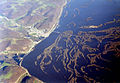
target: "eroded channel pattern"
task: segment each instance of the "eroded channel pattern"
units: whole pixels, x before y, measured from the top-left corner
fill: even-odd
[[[86,83],[107,82],[119,82],[120,72],[120,67],[119,69],[120,63],[120,14],[119,10],[120,6],[118,5],[119,1],[115,0],[71,0],[64,9],[58,27],[53,33],[57,33],[55,34],[51,34],[48,38],[39,45],[35,47],[35,50],[29,54],[27,58],[23,61],[24,65],[32,75],[48,83],[68,83],[66,82],[75,83]],[[58,35],[56,39],[55,38],[55,42],[53,38],[57,34]],[[54,42],[52,44],[48,45],[49,41],[50,41]]]
[[[105,78],[108,78],[103,76],[102,77],[101,73],[106,74],[114,72],[111,68],[112,67],[111,64],[113,62],[112,57],[119,57],[120,53],[120,41],[119,43],[120,37],[120,27],[114,27],[109,29],[98,31],[92,31],[86,32],[80,31],[76,34],[73,33],[73,31],[67,31],[60,34],[57,38],[53,44],[46,48],[42,54],[37,57],[37,64],[35,65],[39,65],[42,71],[47,75],[51,75],[50,69],[50,67],[52,71],[57,74],[62,74],[63,77],[68,80],[72,82],[75,82],[80,80],[81,79],[88,82],[104,81],[105,81],[109,80]],[[108,77],[112,77],[111,75]],[[53,77],[55,78],[54,75]]]

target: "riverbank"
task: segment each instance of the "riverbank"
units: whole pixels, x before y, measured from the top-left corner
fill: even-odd
[[[4,72],[2,72],[2,75],[0,77],[0,82],[9,83],[20,83],[25,76],[31,76],[28,71],[24,68],[16,65],[10,65],[12,66],[8,66],[5,70],[4,68]]]
[[[67,1],[66,0],[58,1],[52,1],[51,3],[47,3],[51,1],[48,0],[46,1],[42,0],[40,2],[45,4],[42,4],[46,6],[46,9],[44,8],[42,9],[45,9],[43,12],[39,12],[45,14],[47,11],[48,13],[49,14],[48,16],[50,20],[46,22],[48,23],[47,28],[44,24],[42,27],[46,27],[47,31],[48,32],[42,33],[44,32],[43,28],[39,27],[40,32],[43,32],[39,34],[39,36],[34,36],[33,34],[31,35],[28,31],[27,24],[24,23],[27,22],[29,23],[29,26],[33,26],[36,23],[41,24],[42,20],[40,23],[39,20],[44,19],[44,15],[42,16],[38,16],[41,18],[36,18],[37,14],[42,15],[37,12],[37,10],[39,10],[42,8],[39,8],[44,6],[41,6],[35,9],[34,5],[30,5],[31,7],[33,6],[33,11],[35,11],[35,15],[33,16],[30,15],[30,12],[28,12],[29,14],[29,16],[27,16],[27,12],[23,12],[25,13],[19,15],[14,12],[13,11],[11,16],[5,16],[7,15],[2,16],[5,17],[5,18],[1,21],[6,24],[5,28],[1,27],[0,28],[2,31],[0,31],[3,37],[4,38],[0,37],[1,38],[5,40],[1,43],[0,41],[1,47],[2,45],[1,50],[4,52],[0,52],[0,60],[2,60],[7,63],[13,64],[15,65],[14,67],[12,66],[7,67],[5,71],[9,74],[10,71],[10,79],[2,79],[2,82],[5,82],[10,83],[8,82],[16,83],[20,83],[24,77],[25,78],[27,76],[31,77],[32,81],[36,80],[40,82],[40,83],[43,82],[34,77],[29,74],[28,70],[21,66],[22,62],[23,59],[32,51],[33,51],[35,46],[42,41],[48,37],[56,28],[59,22],[60,17],[62,13],[64,7],[67,3]],[[18,12],[29,10],[29,7],[24,10],[21,9],[21,5],[14,4],[21,10],[19,10],[15,8]],[[19,57],[17,59],[21,61],[18,67],[17,63],[18,64],[16,60],[14,60],[14,56],[15,56]],[[34,23],[33,25],[31,20],[31,22],[27,19],[30,19],[34,21]],[[24,57],[20,57],[21,54],[25,54],[25,56]],[[0,76],[3,76],[8,75],[3,73],[4,74],[0,74]],[[51,9],[56,12],[48,12]],[[39,39],[40,36],[45,37],[43,39]],[[50,21],[53,14],[54,18],[52,18],[52,21]],[[7,23],[6,21],[4,22],[3,20],[5,20],[7,18]],[[30,27],[35,29],[36,31],[36,27]],[[30,4],[26,2],[25,4],[28,5]],[[17,24],[16,25],[14,28],[13,24]],[[18,24],[24,26],[17,26]],[[8,2],[7,2],[3,4],[6,5],[6,3],[10,3]],[[2,34],[3,32],[8,34]],[[4,70],[0,70],[2,72],[4,72]],[[56,6],[54,9],[54,5]],[[8,11],[7,11],[8,13],[10,12]],[[17,69],[17,70],[14,69],[18,68]],[[54,4],[57,3],[56,5]],[[8,23],[10,22],[11,24]],[[8,70],[10,69],[11,71]],[[2,13],[4,14],[4,12]],[[25,27],[26,25],[26,29]],[[34,30],[33,32],[35,32]],[[35,19],[32,19],[33,18]],[[37,39],[39,40],[36,40]],[[5,56],[7,57],[4,57]]]
[[[65,0],[63,5],[62,5],[60,9],[60,13],[58,17],[55,22],[57,22],[52,26],[51,30],[43,35],[41,36],[46,37],[44,39],[37,42],[34,42],[30,49],[27,53],[26,55],[25,53],[25,57],[23,59],[32,51],[33,51],[35,46],[46,38],[49,37],[49,36],[56,28],[59,22],[59,20],[62,14],[64,7],[67,3],[67,1]],[[27,70],[28,69],[26,69],[23,67],[28,73],[30,77],[31,76]],[[21,61],[19,66],[22,67],[21,65],[23,60]],[[21,78],[22,77],[18,78],[21,79]],[[25,77],[25,76],[24,75],[24,77]]]
[[[25,55],[27,55],[32,51],[33,51],[35,46],[39,43],[41,42],[48,37],[49,37],[49,36],[56,28],[59,22],[60,16],[61,18],[62,12],[63,10],[65,5],[66,5],[68,1],[66,0],[64,0],[64,4],[61,6],[60,11],[60,15],[59,13],[58,17],[55,22],[57,23],[54,23],[52,27],[49,32],[46,33],[40,36],[46,37],[44,39],[37,42],[33,42],[33,44],[32,44],[30,49],[28,49],[30,50],[25,53]],[[20,67],[22,62],[22,60],[20,63]]]
[[[99,12],[99,8],[96,6],[98,6],[100,2],[99,1],[91,2],[90,2],[86,0],[85,2],[90,3],[94,3],[87,7],[84,1],[80,1],[72,0],[66,7],[64,10],[60,20],[60,26],[54,31],[57,31],[61,33],[57,33],[53,31],[53,33],[43,41],[36,45],[34,50],[27,55],[24,59],[22,63],[22,66],[26,68],[32,76],[34,76],[43,81],[48,82],[59,82],[63,83],[64,80],[66,82],[64,83],[71,82],[99,82],[104,81],[105,77],[105,81],[109,81],[106,79],[112,78],[114,77],[109,74],[110,72],[113,76],[112,72],[105,69],[109,69],[109,66],[106,66],[106,64],[110,65],[112,64],[107,61],[103,60],[111,60],[112,57],[109,58],[109,51],[111,54],[111,50],[113,53],[113,49],[115,49],[115,53],[117,53],[116,51],[117,45],[115,45],[116,41],[119,41],[119,37],[118,32],[119,34],[119,28],[113,27],[113,29],[111,25],[105,27],[101,27],[101,30],[97,30],[100,28],[94,28],[97,26],[92,26],[93,25],[98,25],[102,22],[106,23],[106,21],[110,21],[111,18],[107,17],[105,21],[104,19],[106,15],[106,12],[109,13],[109,11],[107,11],[103,13],[104,10]],[[77,26],[82,26],[84,23],[88,25],[88,24],[92,27],[89,27],[89,30],[83,28],[83,29],[76,27]],[[87,16],[95,18],[95,22],[86,22]],[[107,1],[102,0],[104,1],[101,1],[101,8],[104,9],[109,2],[102,6],[102,2],[107,2]],[[64,16],[66,12],[68,10],[68,14],[65,18]],[[96,11],[100,13],[95,16],[94,15]],[[99,16],[102,15],[104,16],[101,16],[101,22],[98,20],[100,20],[98,16]],[[102,73],[106,76],[104,77],[100,77]],[[81,8],[84,4],[86,8]],[[69,23],[74,23],[73,26]],[[107,75],[103,73],[108,72]],[[75,12],[76,8],[79,9]],[[78,11],[81,11],[79,15]],[[89,11],[87,10],[91,11],[93,12],[87,12]],[[75,23],[77,25],[75,26],[74,26]],[[68,23],[71,25],[67,25]],[[113,43],[114,41],[115,39],[115,43]],[[114,26],[117,25],[116,23]],[[98,62],[102,61],[101,62],[101,63]],[[94,69],[98,68],[97,69],[97,70]]]
[[[25,71],[25,73],[24,73],[17,79],[15,83],[20,83],[24,77],[29,76],[31,76],[27,70],[27,69],[24,68],[24,67],[20,67],[23,68]]]

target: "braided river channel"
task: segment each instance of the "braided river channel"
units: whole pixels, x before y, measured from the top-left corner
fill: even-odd
[[[24,67],[28,70],[31,75],[36,77],[44,82],[51,83],[68,83],[66,82],[75,83],[81,83],[106,82],[120,82],[120,0],[70,0],[66,5],[63,10],[62,14],[60,18],[59,23],[55,30],[50,34],[51,35],[35,46],[34,50],[29,53],[23,60],[22,65]]]

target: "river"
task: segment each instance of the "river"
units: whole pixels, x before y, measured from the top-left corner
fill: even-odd
[[[120,63],[119,58],[116,57],[118,54],[120,46],[118,42],[120,41],[120,37],[119,32],[120,28],[120,20],[119,22],[120,16],[120,1],[118,0],[72,0],[67,3],[67,4],[64,8],[64,9],[59,22],[59,26],[50,34],[51,35],[35,46],[35,49],[31,52],[24,58],[22,62],[22,66],[26,68],[29,72],[32,75],[47,83],[65,83],[69,81],[74,83],[75,82],[109,82],[118,81],[118,77],[114,76],[119,72],[119,67],[116,71],[117,66],[120,66],[119,61]],[[110,49],[113,48],[112,50]],[[116,49],[118,50],[113,50]]]

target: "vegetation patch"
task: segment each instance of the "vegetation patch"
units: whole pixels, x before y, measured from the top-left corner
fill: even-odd
[[[1,69],[7,66],[11,66],[13,65],[5,62],[0,66],[0,70]]]
[[[11,78],[12,74],[12,72],[10,70],[7,74],[3,75],[0,76],[0,81],[4,79],[4,80],[9,79]]]

